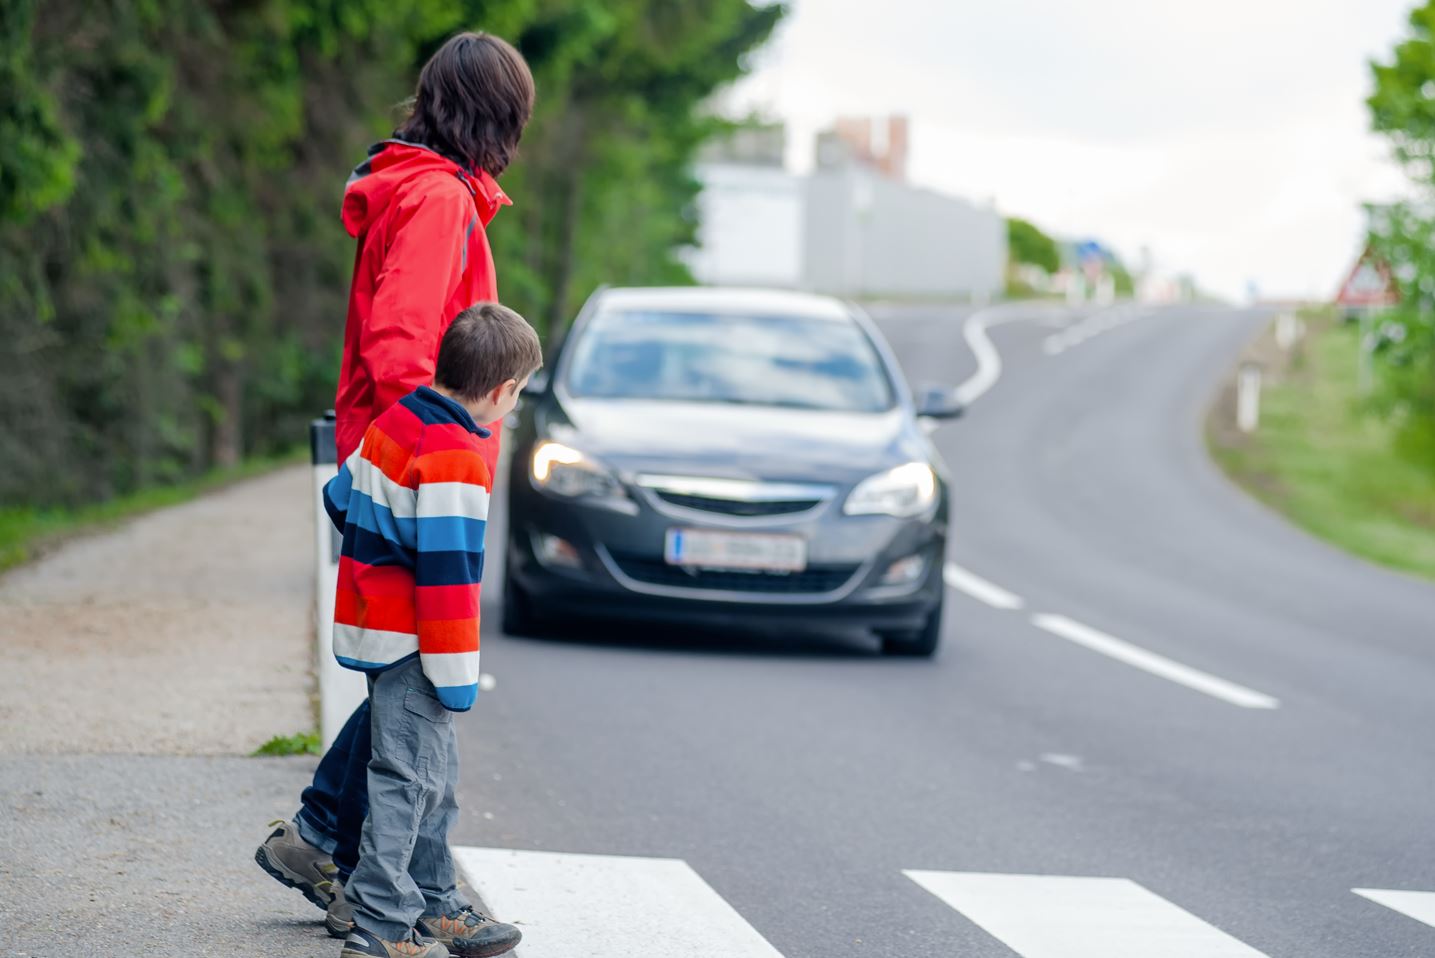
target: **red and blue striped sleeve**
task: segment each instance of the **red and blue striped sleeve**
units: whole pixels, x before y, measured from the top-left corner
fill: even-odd
[[[453,711],[468,711],[476,700],[479,672],[480,599],[484,554],[484,540],[493,483],[491,473],[467,432],[461,435],[445,426],[426,430],[423,453],[415,460],[416,498],[415,601],[419,652],[422,666],[444,706]]]

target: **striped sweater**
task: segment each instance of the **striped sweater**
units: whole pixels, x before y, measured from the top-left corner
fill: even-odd
[[[378,673],[417,655],[442,704],[452,711],[468,711],[476,699],[479,671],[480,593],[484,554],[484,536],[492,485],[491,471],[478,450],[490,432],[475,424],[463,406],[428,387],[419,387],[380,415],[368,428],[359,446],[324,489],[325,507],[343,535],[335,604],[333,650],[340,664],[352,669]]]

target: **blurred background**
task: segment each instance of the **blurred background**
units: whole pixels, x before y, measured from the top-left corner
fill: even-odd
[[[1431,417],[1429,324],[1418,320],[1425,282],[1423,211],[1432,128],[1428,12],[1397,1],[1217,3],[1183,11],[1121,0],[1065,10],[1023,1],[979,14],[958,4],[901,0],[876,11],[861,3],[629,2],[76,3],[11,1],[5,5],[0,162],[1,299],[5,527],[26,521],[17,507],[65,507],[178,482],[293,447],[307,418],[331,400],[351,248],[334,212],[345,172],[392,126],[418,66],[445,36],[474,24],[515,40],[534,68],[540,90],[537,114],[504,186],[519,200],[492,234],[507,300],[555,336],[595,285],[700,282],[791,287],[859,296],[943,296],[981,301],[1006,295],[1323,301],[1333,297],[1373,228],[1403,290],[1397,397],[1402,409]]]
[[[310,905],[253,867],[263,821],[292,814],[322,744],[365,691],[324,641],[336,551],[314,493],[335,465],[307,465],[310,422],[333,404],[354,248],[338,214],[348,172],[396,125],[421,65],[455,31],[486,29],[520,48],[537,81],[537,110],[502,186],[514,201],[489,227],[502,297],[541,330],[549,359],[511,420],[485,542],[482,699],[460,737],[465,773],[454,841],[468,882],[502,918],[523,923],[525,958],[950,958],[1388,958],[1435,954],[1435,588],[1435,0],[1210,0],[1204,3],[884,0],[0,0],[0,804],[0,952],[142,949],[147,956],[334,951]]]

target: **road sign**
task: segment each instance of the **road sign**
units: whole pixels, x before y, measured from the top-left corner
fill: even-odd
[[[1335,305],[1343,307],[1372,307],[1391,306],[1399,301],[1399,294],[1389,267],[1368,245],[1352,268],[1336,296]]]

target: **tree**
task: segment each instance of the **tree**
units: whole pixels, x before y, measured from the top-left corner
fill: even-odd
[[[1372,62],[1374,89],[1368,100],[1373,130],[1385,134],[1419,194],[1417,199],[1371,212],[1371,240],[1374,250],[1391,266],[1401,298],[1384,323],[1385,335],[1377,356],[1381,360],[1382,380],[1379,406],[1401,419],[1400,443],[1409,453],[1435,468],[1435,0],[1431,0],[1410,13],[1410,34],[1395,47],[1390,62]]]
[[[504,299],[537,321],[559,327],[597,282],[680,282],[688,279],[675,254],[693,235],[691,158],[716,125],[698,107],[717,87],[741,74],[746,54],[767,37],[784,8],[733,0],[276,0],[240,4],[209,0],[117,0],[98,6],[78,0],[0,0],[0,341],[0,499],[6,506],[67,504],[104,498],[303,442],[307,420],[332,402],[353,247],[337,218],[343,178],[371,142],[387,135],[424,59],[457,29],[484,28],[514,40],[533,66],[539,92],[537,112],[505,187],[516,199],[492,230]]]
[[[1014,264],[1020,263],[1037,266],[1049,274],[1057,272],[1060,267],[1060,257],[1058,247],[1054,240],[1029,221],[1014,217],[1007,220],[1008,233],[1009,261]]]

